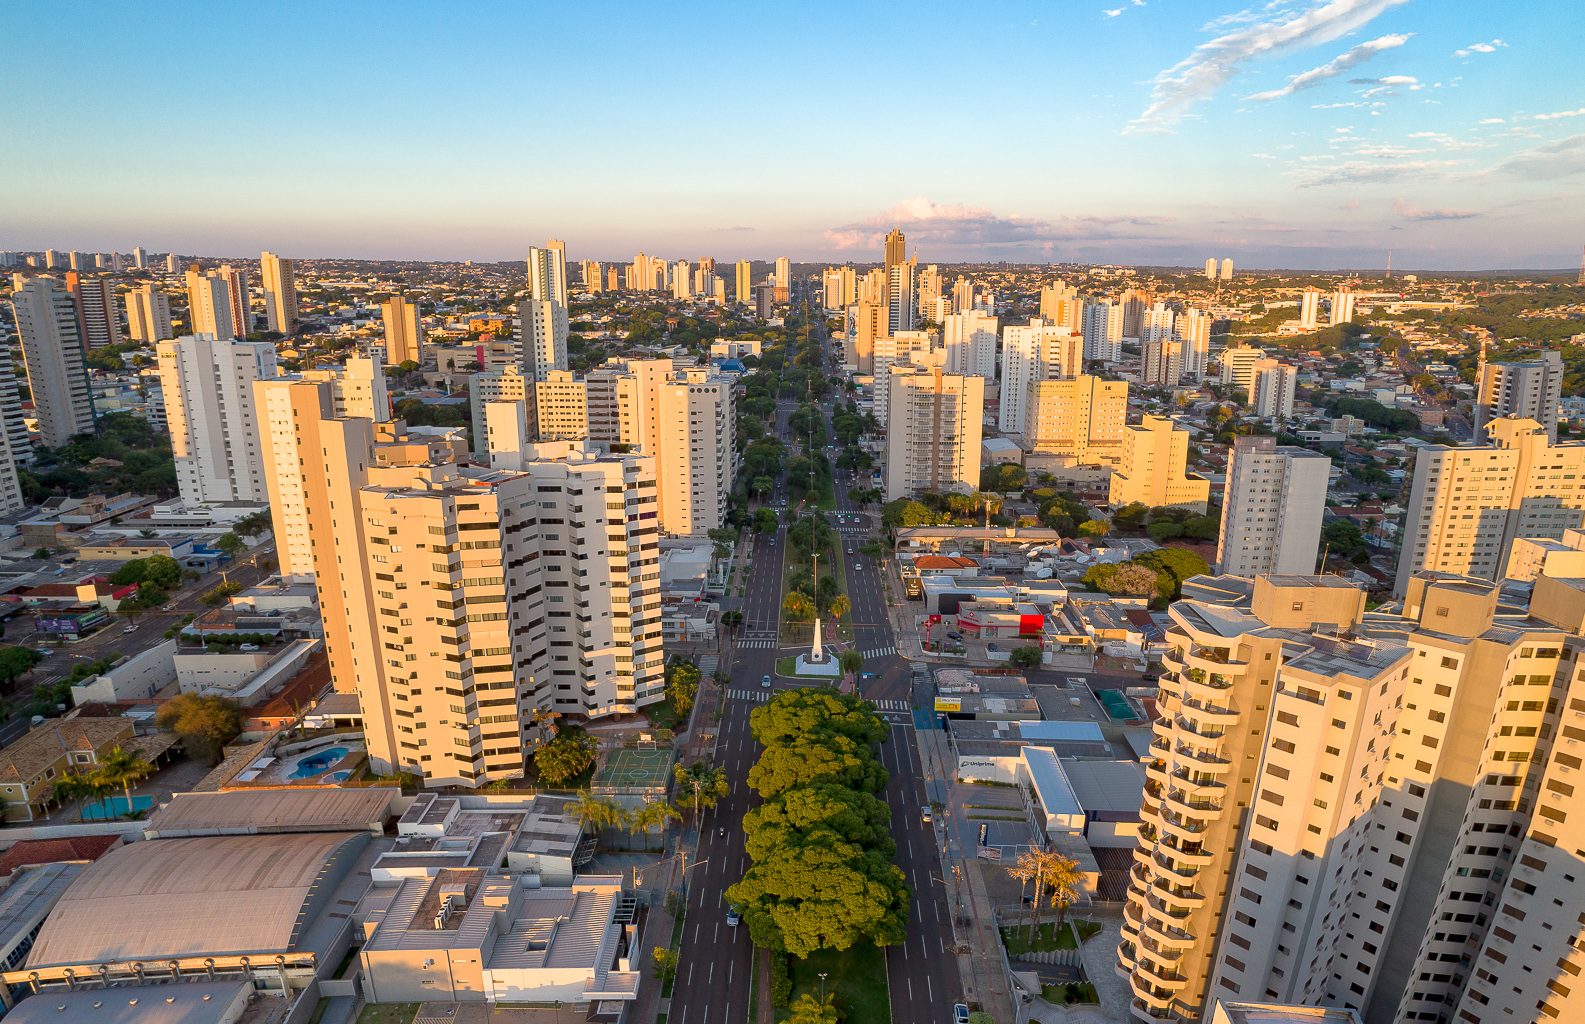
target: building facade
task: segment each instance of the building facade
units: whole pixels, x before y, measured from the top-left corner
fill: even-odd
[[[1473,409],[1476,437],[1480,437],[1486,424],[1509,415],[1535,420],[1546,429],[1549,441],[1555,443],[1564,369],[1560,351],[1549,350],[1534,359],[1516,362],[1481,363],[1476,382],[1477,391]]]
[[[268,496],[262,428],[256,413],[254,382],[278,376],[276,351],[273,343],[218,340],[206,334],[160,342],[157,347],[158,368],[180,493],[185,503],[266,500]]]
[[[1248,578],[1266,574],[1305,575],[1315,572],[1332,459],[1304,448],[1278,445],[1274,436],[1236,436],[1229,459],[1221,513],[1216,572]]]
[[[398,366],[407,361],[422,363],[425,337],[418,305],[415,301],[402,296],[393,295],[380,305],[385,336],[385,360],[387,365]]]
[[[892,367],[888,379],[886,494],[889,501],[926,490],[971,492],[978,487],[985,377],[943,373],[940,368],[900,364]]]
[[[1151,508],[1164,507],[1185,508],[1202,516],[1208,508],[1210,483],[1205,478],[1186,471],[1190,432],[1179,427],[1171,418],[1147,415],[1140,424],[1127,426],[1123,433],[1122,460],[1110,480],[1109,503],[1115,509],[1139,502]]]
[[[297,331],[298,309],[294,261],[268,252],[262,252],[260,261],[267,325],[268,329],[290,337]]]
[[[13,277],[12,312],[21,343],[28,382],[43,444],[52,448],[67,444],[73,435],[93,431],[96,418],[85,363],[86,354],[71,294],[52,277]]]
[[[124,297],[130,339],[150,344],[173,338],[168,296],[164,292],[146,284],[128,291]]]

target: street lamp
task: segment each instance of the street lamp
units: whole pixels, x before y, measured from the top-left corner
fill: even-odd
[[[827,972],[820,972],[819,976],[821,980],[821,1001],[824,1002],[825,998],[825,983],[827,976]]]

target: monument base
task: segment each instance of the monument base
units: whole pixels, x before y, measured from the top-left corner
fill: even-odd
[[[836,658],[828,654],[822,662],[813,663],[808,660],[808,655],[800,655],[795,657],[794,674],[802,676],[807,675],[836,677],[842,674]]]

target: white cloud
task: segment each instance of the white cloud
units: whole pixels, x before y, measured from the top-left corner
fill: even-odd
[[[1495,173],[1536,181],[1549,180],[1585,173],[1585,134],[1578,134],[1555,142],[1523,151],[1507,159],[1493,169]]]
[[[828,247],[841,250],[879,248],[886,233],[898,226],[912,239],[947,246],[980,246],[1136,237],[1125,228],[1157,225],[1177,219],[1169,216],[1094,216],[1062,217],[1055,223],[1013,214],[1005,217],[994,214],[988,207],[959,204],[939,204],[922,197],[911,197],[879,215],[824,231]]]
[[[1426,209],[1409,204],[1401,198],[1393,200],[1391,207],[1392,211],[1399,216],[1412,221],[1451,220],[1467,219],[1480,216],[1480,212],[1454,209]]]
[[[1495,39],[1488,43],[1479,43],[1473,44],[1466,48],[1455,51],[1453,56],[1460,58],[1466,57],[1473,53],[1493,53],[1497,48],[1508,46],[1500,39]]]
[[[1359,29],[1385,11],[1408,0],[1331,0],[1314,3],[1301,13],[1276,12],[1267,19],[1201,44],[1190,56],[1155,76],[1150,104],[1124,131],[1161,130],[1177,121],[1195,103],[1209,98],[1251,60],[1301,51],[1331,41]]]
[[[1340,204],[1337,208],[1341,210],[1348,210],[1346,211],[1358,210],[1360,206],[1360,202],[1358,198],[1354,197],[1344,203]]]
[[[1254,153],[1251,157],[1262,159],[1269,159],[1267,160],[1277,159],[1274,155],[1265,153]]]
[[[1103,17],[1112,18],[1119,16],[1123,12],[1123,8],[1117,8],[1119,9],[1102,10]]]
[[[1411,178],[1417,182],[1446,175],[1445,169],[1457,163],[1450,160],[1432,160],[1389,162],[1374,160],[1353,160],[1329,167],[1313,167],[1294,172],[1297,178],[1295,187],[1301,190],[1339,185],[1380,184]]]
[[[1478,123],[1482,125],[1497,124],[1501,124],[1506,123],[1504,118],[1487,118],[1479,121]]]
[[[1292,77],[1285,87],[1248,96],[1248,100],[1270,100],[1290,95],[1298,91],[1316,87],[1323,82],[1367,61],[1381,51],[1404,45],[1410,37],[1409,33],[1384,36],[1359,44],[1325,64]],[[1408,78],[1407,82],[1415,82],[1414,78]]]
[[[1585,106],[1577,110],[1563,111],[1552,113],[1532,115],[1535,120],[1548,120],[1573,117],[1578,116],[1585,116]]]

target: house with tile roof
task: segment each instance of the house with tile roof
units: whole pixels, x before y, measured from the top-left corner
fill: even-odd
[[[6,822],[33,821],[51,801],[55,781],[71,772],[92,771],[102,756],[117,745],[133,746],[135,720],[123,717],[58,719],[45,722],[0,751],[0,806]]]

